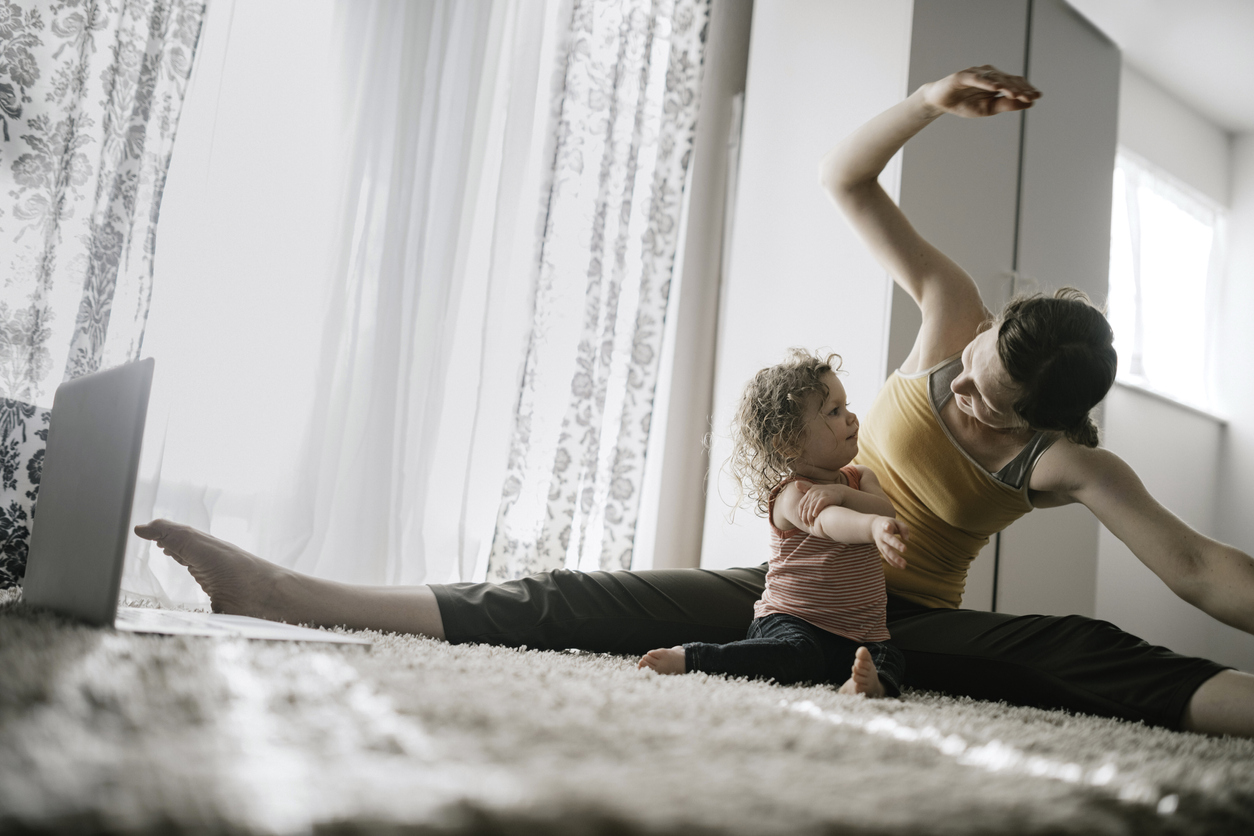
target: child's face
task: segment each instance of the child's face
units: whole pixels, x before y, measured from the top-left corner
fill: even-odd
[[[858,452],[858,437],[859,423],[856,415],[848,409],[844,387],[834,372],[828,371],[823,379],[828,389],[828,395],[825,401],[815,409],[806,425],[806,431],[801,454],[796,463],[798,472],[807,475],[804,471],[810,471],[810,475],[816,475],[814,471],[835,471],[851,462]]]

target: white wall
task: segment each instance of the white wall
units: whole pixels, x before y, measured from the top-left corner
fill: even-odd
[[[849,373],[844,380],[854,410],[865,410],[883,382],[890,280],[849,229],[817,183],[818,162],[826,151],[849,131],[906,95],[912,4],[907,0],[868,3],[855,0],[774,0],[754,4],[736,213],[716,356],[711,483],[707,496],[701,566],[715,568],[762,563],[768,555],[768,528],[749,511],[738,512],[734,526],[726,522],[728,508],[719,494],[731,495],[718,470],[728,455],[727,428],[743,384],[760,368],[780,361],[788,347],[830,348],[842,355]],[[897,169],[895,163],[886,177],[895,196]]]
[[[1254,554],[1254,385],[1254,330],[1250,322],[1254,309],[1254,134],[1246,133],[1233,140],[1228,241],[1229,258],[1221,309],[1217,396],[1228,423],[1221,440],[1216,523],[1218,538]],[[1215,658],[1254,671],[1254,637],[1221,627],[1216,629]]]
[[[1119,118],[1119,143],[1222,205],[1228,205],[1230,180],[1229,137],[1227,133],[1166,92],[1126,63],[1121,74]]]

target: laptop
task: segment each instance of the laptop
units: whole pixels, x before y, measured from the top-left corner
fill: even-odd
[[[369,645],[369,640],[245,616],[118,606],[118,600],[128,537],[135,536],[131,530],[131,514],[154,366],[154,359],[148,358],[65,382],[55,392],[23,586],[23,601],[87,623],[133,632],[209,636],[237,636],[256,639],[308,641]]]

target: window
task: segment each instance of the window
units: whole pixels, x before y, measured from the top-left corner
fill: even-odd
[[[1134,155],[1121,149],[1116,161],[1112,215],[1109,315],[1119,356],[1119,379],[1203,409],[1210,409],[1209,376],[1210,337],[1221,262],[1224,215],[1220,207]]]

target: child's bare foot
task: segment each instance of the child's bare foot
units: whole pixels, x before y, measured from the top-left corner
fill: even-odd
[[[276,584],[286,571],[231,544],[184,525],[159,519],[134,527],[138,536],[152,541],[168,555],[188,568],[194,579],[210,597],[212,609],[216,612],[282,620],[284,615],[276,604],[274,590]]]
[[[670,648],[664,648],[650,651],[641,658],[638,664],[638,668],[649,668],[660,674],[682,674],[686,672],[685,652],[683,646],[677,646]]]
[[[864,647],[859,647],[856,652],[850,678],[838,689],[841,694],[864,695],[870,698],[880,698],[885,696],[886,692],[881,682],[869,651]]]

